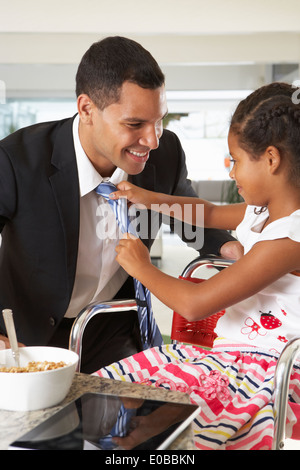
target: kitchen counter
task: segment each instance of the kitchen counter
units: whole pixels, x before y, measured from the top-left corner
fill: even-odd
[[[24,434],[32,429],[40,423],[51,416],[64,405],[72,401],[84,393],[93,392],[104,393],[135,398],[144,398],[158,400],[163,400],[176,403],[189,403],[189,399],[187,395],[179,392],[156,388],[155,389],[148,386],[122,382],[79,373],[76,373],[68,395],[60,405],[42,410],[26,412],[0,410],[0,450],[8,449],[9,444]],[[181,434],[172,445],[172,450],[182,449],[187,450],[194,450],[191,427]]]

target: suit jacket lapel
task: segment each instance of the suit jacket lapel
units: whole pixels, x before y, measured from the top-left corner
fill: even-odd
[[[79,186],[76,159],[73,141],[72,128],[73,119],[69,119],[63,123],[57,134],[53,148],[52,163],[54,170],[53,174],[49,178],[51,183],[55,199],[58,209],[64,234],[65,244],[67,277],[69,281],[70,296],[72,291],[75,277],[79,234]]]

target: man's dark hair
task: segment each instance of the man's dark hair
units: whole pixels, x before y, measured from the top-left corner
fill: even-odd
[[[85,53],[79,65],[76,76],[76,93],[77,97],[81,94],[87,94],[97,107],[102,110],[109,105],[119,100],[121,87],[124,82],[128,81],[136,84],[143,88],[152,89],[158,88],[164,84],[165,78],[159,66],[151,54],[138,43],[130,39],[122,37],[116,36],[106,38],[93,44]]]

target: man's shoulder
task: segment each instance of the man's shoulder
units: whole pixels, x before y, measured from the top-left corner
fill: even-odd
[[[50,139],[54,138],[57,133],[61,129],[65,127],[72,127],[73,118],[67,118],[61,120],[38,123],[22,128],[7,136],[0,141],[0,147],[7,149],[20,145],[24,146],[32,144],[36,145],[39,140],[44,140],[48,137]]]
[[[164,129],[162,136],[160,140],[160,142],[163,142],[172,143],[176,145],[178,145],[179,141],[179,139],[178,137],[174,132],[167,129]]]
[[[175,158],[180,155],[181,157],[182,152],[182,148],[179,139],[175,133],[165,128],[164,131],[160,139],[158,148],[151,151],[152,159],[159,158],[162,153],[165,157],[169,155]]]

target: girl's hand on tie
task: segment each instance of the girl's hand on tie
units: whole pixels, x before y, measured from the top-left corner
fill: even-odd
[[[139,238],[138,238],[128,233],[123,236],[116,248],[117,255],[116,258],[117,262],[132,276],[138,279],[148,265],[152,265],[150,255],[148,250]]]

